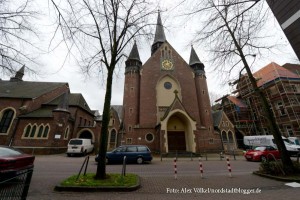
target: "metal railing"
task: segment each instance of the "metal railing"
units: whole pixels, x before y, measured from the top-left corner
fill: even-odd
[[[6,179],[0,182],[0,199],[3,200],[26,200],[31,180],[33,172],[33,167],[20,171],[22,172],[18,172],[18,175],[14,176],[14,177]]]

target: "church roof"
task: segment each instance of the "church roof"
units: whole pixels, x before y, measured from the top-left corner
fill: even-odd
[[[65,85],[68,86],[68,83],[54,82],[41,82],[21,81],[16,82],[12,81],[6,81],[0,80],[0,97],[5,98],[28,98],[30,99],[38,97],[42,95],[50,92],[56,89]]]
[[[116,111],[117,114],[120,122],[122,121],[123,117],[123,106],[121,105],[111,105],[111,108]]]
[[[196,53],[192,45],[191,50],[191,51],[189,63],[190,66],[194,64],[202,64],[202,63]]]
[[[94,112],[90,110],[82,94],[77,93],[65,95],[67,94],[65,92],[64,94],[45,104],[40,108],[36,110],[26,114],[19,116],[22,117],[52,117],[52,114],[53,110],[57,110],[55,111],[62,109],[59,107],[63,107],[63,109],[70,106],[79,107],[85,110],[91,114],[92,115],[94,115]]]
[[[159,11],[157,20],[156,29],[155,36],[153,44],[157,43],[158,42],[165,42],[166,40],[166,39],[163,27],[162,22],[160,15],[160,13]]]
[[[132,60],[136,60],[140,61],[139,51],[138,50],[136,42],[134,42],[134,44],[128,58],[128,60],[131,59]]]
[[[278,78],[294,78],[298,79],[300,78],[299,75],[298,75],[283,67],[282,67],[276,63],[272,62],[271,63],[267,65],[253,74],[254,77],[258,79],[259,79],[257,83],[257,84],[259,87],[265,84]]]

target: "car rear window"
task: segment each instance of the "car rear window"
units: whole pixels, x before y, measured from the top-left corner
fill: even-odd
[[[82,145],[82,140],[70,140],[69,144],[74,145]]]
[[[0,157],[3,156],[10,156],[17,155],[21,155],[22,153],[18,151],[13,149],[0,147]]]
[[[139,152],[147,152],[148,150],[148,148],[144,146],[140,146],[138,147],[137,147]]]

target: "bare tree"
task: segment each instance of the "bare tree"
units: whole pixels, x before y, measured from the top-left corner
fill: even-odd
[[[61,30],[63,41],[70,50],[74,50],[76,56],[80,55],[82,68],[84,73],[99,72],[105,74],[106,89],[102,124],[99,151],[99,159],[96,176],[97,180],[106,178],[106,165],[107,137],[110,112],[112,89],[112,83],[115,68],[122,63],[125,56],[124,51],[128,45],[133,43],[133,40],[139,36],[147,36],[149,26],[148,17],[158,11],[150,9],[149,5],[146,0],[102,0],[98,1],[92,0],[68,0],[63,2],[54,0],[50,0],[56,11],[58,19],[57,31]]]
[[[193,5],[194,10],[189,14],[196,15],[200,14],[205,20],[206,18],[205,25],[199,31],[195,39],[196,43],[206,42],[211,51],[216,70],[230,74],[237,71],[240,75],[245,69],[254,91],[262,103],[264,112],[269,124],[269,127],[273,135],[278,148],[281,152],[283,167],[286,174],[293,173],[294,169],[293,165],[282,139],[281,134],[268,102],[262,90],[257,85],[256,80],[253,76],[250,67],[248,63],[249,57],[258,56],[262,53],[263,50],[267,50],[272,47],[261,45],[262,36],[258,33],[263,29],[266,18],[266,13],[263,9],[263,1],[257,0],[245,0],[241,1],[237,0],[204,0]]]
[[[36,64],[34,57],[29,53],[29,47],[37,48],[30,39],[32,36],[37,37],[36,31],[32,26],[32,20],[36,17],[37,13],[31,7],[31,0],[10,1],[12,0],[0,0],[0,65],[0,69],[3,74],[9,75],[17,71],[22,66],[26,63],[32,63]]]

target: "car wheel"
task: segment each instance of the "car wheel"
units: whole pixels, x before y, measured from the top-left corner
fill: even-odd
[[[142,164],[144,160],[142,159],[144,158],[140,157],[138,158],[137,159],[137,164]]]
[[[267,162],[267,158],[265,156],[261,156],[261,161],[263,162]]]
[[[67,156],[68,157],[70,157],[72,155],[68,153]]]

